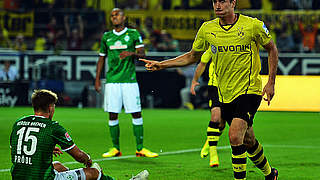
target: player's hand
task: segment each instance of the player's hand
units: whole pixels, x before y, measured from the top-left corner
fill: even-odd
[[[145,63],[145,68],[149,71],[157,71],[163,69],[163,66],[162,68],[160,62],[156,61],[143,59],[138,59],[141,61],[145,62],[146,64]]]
[[[61,156],[60,155],[64,153],[60,150],[60,148],[59,147],[55,147],[53,150],[53,154],[55,155],[55,157]]]
[[[83,164],[87,167],[91,167],[92,165],[92,161],[93,160],[89,159]]]
[[[269,81],[268,81],[263,90],[262,95],[263,99],[268,102],[268,107],[270,104],[270,102],[274,96],[274,83],[273,83]],[[267,98],[263,97],[266,93]]]
[[[124,51],[122,51],[119,56],[121,60],[122,59],[123,59],[129,56],[131,56],[135,53],[134,52]]]
[[[96,80],[95,83],[95,90],[99,93],[101,93],[101,84],[100,80]]]
[[[195,88],[200,85],[200,83],[196,81],[193,81],[192,79],[192,85],[191,83],[190,91],[192,95],[196,95],[196,93]]]

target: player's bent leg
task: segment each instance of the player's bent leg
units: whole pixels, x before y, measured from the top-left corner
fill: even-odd
[[[83,168],[78,169],[71,170],[60,172],[56,172],[56,174],[54,180],[85,180],[87,179],[86,174]],[[97,176],[96,178],[98,178]]]
[[[210,167],[215,167],[219,166],[219,161],[217,151],[217,145],[222,132],[221,130],[220,132],[221,113],[221,111],[220,107],[213,107],[211,110],[211,119],[208,126],[207,132],[207,136],[209,148],[210,160],[210,164],[209,162]]]
[[[55,162],[52,162],[54,169],[59,172],[67,171],[70,169],[66,167],[64,165],[58,161],[53,161]]]
[[[262,145],[259,142],[255,137],[254,134],[253,129],[251,126],[247,131],[245,137],[244,142],[247,146],[247,151],[249,159],[254,163],[256,167],[260,169],[264,175],[266,180],[276,180],[278,176],[278,172],[275,168],[271,168],[267,159],[264,154]]]
[[[229,130],[229,138],[232,150],[232,165],[235,179],[241,180],[246,178],[246,169],[247,163],[246,165],[247,153],[246,154],[247,149],[246,147],[243,143],[247,127],[248,127],[247,122],[242,119],[238,118],[234,118],[231,123]]]
[[[95,180],[100,179],[101,175],[101,172],[99,171],[95,168],[84,168],[83,170],[85,174],[86,178],[86,180]]]
[[[242,145],[244,141],[244,137],[247,129],[248,127],[247,122],[245,120],[238,118],[234,118],[231,123],[229,130],[229,138],[231,146],[237,146]]]
[[[85,180],[113,180],[115,179],[109,176],[104,175],[102,172],[95,168],[83,168],[83,170],[85,174]]]
[[[101,180],[114,180],[114,178],[110,176],[106,175],[103,174],[102,169],[99,165],[98,163],[93,163],[91,167],[91,169],[95,169],[98,170],[98,178],[96,179]],[[90,173],[94,173],[96,172],[92,172]],[[96,174],[93,175],[96,176]]]

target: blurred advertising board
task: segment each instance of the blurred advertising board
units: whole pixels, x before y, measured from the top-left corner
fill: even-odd
[[[0,51],[0,65],[2,65],[5,60],[9,60],[18,70],[20,79],[25,80],[48,78],[67,80],[94,80],[96,71],[96,63],[98,60],[98,56],[97,52],[89,51],[63,51],[58,54],[51,51],[47,51],[40,53],[29,51],[22,53],[15,51]],[[320,75],[320,54],[306,53],[280,53],[279,56],[278,70],[277,75]],[[160,60],[178,56],[184,53],[181,52],[148,52],[147,57],[151,59]],[[261,69],[261,75],[268,75],[268,64],[267,53],[260,53],[262,66]],[[136,68],[137,72],[145,72],[144,63],[140,61],[136,61],[137,66]]]
[[[1,26],[7,30],[10,37],[13,37],[20,33],[24,35],[24,36],[31,37],[33,36],[34,24],[34,14],[33,12],[23,13],[18,13],[6,11],[0,11],[0,26]]]

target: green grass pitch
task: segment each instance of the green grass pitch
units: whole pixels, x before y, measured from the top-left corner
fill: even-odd
[[[228,139],[228,129],[225,130],[218,145],[219,151],[220,166],[216,168],[209,168],[209,159],[201,159],[199,155],[200,149],[205,140],[206,130],[210,115],[208,110],[196,110],[192,111],[176,109],[167,110],[161,109],[143,109],[144,129],[144,146],[160,154],[159,158],[149,158],[135,157],[135,141],[132,128],[131,116],[127,114],[119,115],[120,127],[120,145],[123,157],[114,159],[104,159],[100,155],[112,146],[107,125],[107,114],[101,109],[82,109],[57,107],[54,119],[58,121],[66,128],[78,147],[89,153],[94,161],[100,164],[105,173],[121,180],[128,179],[134,174],[146,169],[150,172],[149,180],[161,179],[166,180],[204,180],[208,179],[221,180],[233,180],[233,174],[231,164],[231,154]],[[320,180],[320,113],[286,112],[258,112],[254,121],[254,129],[257,137],[264,146],[264,151],[271,165],[278,168],[280,180]],[[10,108],[0,107],[0,180],[11,179],[9,169],[11,165],[10,159],[9,138],[12,125],[16,119],[24,115],[32,114],[32,108],[26,108],[20,107]],[[263,175],[248,159],[247,180],[260,180],[264,179]],[[62,162],[70,168],[79,168],[83,165],[76,162],[66,153],[55,159]]]

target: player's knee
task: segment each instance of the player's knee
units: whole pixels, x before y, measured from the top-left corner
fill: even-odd
[[[55,165],[62,165],[62,163],[58,161],[53,161],[52,164]]]
[[[86,176],[86,180],[97,180],[99,176],[100,173],[97,169],[93,168],[85,168],[83,169],[84,171]]]
[[[118,118],[118,114],[117,113],[113,113],[109,112],[109,119],[112,120],[117,120]]]
[[[229,132],[229,136],[230,144],[236,146],[237,145],[241,145],[243,143],[243,139],[238,135],[238,133]]]
[[[220,122],[220,117],[217,115],[213,114],[211,117],[211,121],[214,122]]]
[[[219,124],[221,120],[220,115],[219,113],[211,113],[211,121],[214,122],[219,122]]]
[[[54,169],[59,172],[67,171],[69,169],[67,168],[63,165],[63,164],[58,161],[53,161],[55,162],[52,162]]]
[[[214,122],[219,122],[220,124],[221,120],[221,114],[219,109],[215,107],[216,108],[212,108],[211,111],[211,121]]]
[[[62,163],[59,162],[59,161],[56,161],[52,162],[54,169],[56,169],[56,171],[59,167],[63,166]]]
[[[141,118],[142,116],[141,117],[141,112],[134,112],[136,113],[132,113],[132,117],[135,118]]]

